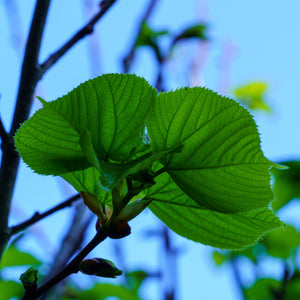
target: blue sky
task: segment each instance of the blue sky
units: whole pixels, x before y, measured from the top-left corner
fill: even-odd
[[[228,93],[237,86],[256,80],[260,80],[268,83],[267,100],[273,111],[273,114],[256,113],[255,117],[261,136],[263,149],[266,156],[274,161],[300,158],[299,119],[300,104],[298,93],[300,64],[299,19],[300,3],[296,0],[287,2],[266,0],[243,1],[191,0],[181,1],[161,0],[150,20],[155,29],[167,29],[175,33],[181,28],[200,21],[208,22],[211,41],[207,48],[199,50],[195,44],[190,47],[183,44],[176,52],[179,56],[178,65],[169,64],[166,75],[173,89],[187,84],[187,72],[191,58],[202,53],[206,57],[199,84],[204,83],[209,89],[218,90],[220,78],[220,59],[227,46],[231,47],[232,55],[229,71],[225,73],[229,88]],[[238,293],[235,288],[230,268],[216,268],[211,259],[211,248],[196,244],[174,235],[174,242],[183,251],[179,257],[178,290],[180,299],[238,299]],[[133,41],[135,34],[135,27],[148,1],[119,0],[96,27],[95,36],[99,43],[99,52],[100,64],[93,69],[93,75],[122,71],[121,60]],[[42,211],[57,203],[73,192],[63,182],[52,177],[38,176],[22,165],[18,180],[13,203],[15,213],[11,223],[18,222],[31,215],[36,210]],[[38,88],[37,94],[48,100],[53,100],[65,94],[82,82],[92,78],[86,40],[77,45],[47,73]],[[0,43],[1,47],[0,64],[0,101],[1,117],[6,127],[10,126],[11,116],[15,101],[22,57],[14,49],[11,43],[8,22],[2,2],[0,5]],[[53,0],[51,6],[42,46],[41,61],[54,51],[84,23],[85,17],[80,1],[68,0],[61,1]],[[154,270],[161,259],[158,241],[143,238],[143,230],[148,227],[159,227],[159,221],[147,212],[132,222],[133,234],[122,242],[126,250],[128,265],[133,267],[144,266]],[[40,232],[44,232],[51,246],[56,247],[58,238],[62,236],[61,230],[68,222],[69,212],[62,212],[42,222]],[[155,79],[155,65],[151,64],[152,52],[140,50],[132,70],[153,83]],[[28,33],[30,19],[35,2],[31,0],[24,1],[18,0],[21,25],[18,32],[23,39]],[[54,250],[50,247],[49,253],[44,253],[32,234],[23,245],[28,250],[33,248],[42,257],[48,257]],[[147,300],[157,299],[158,289],[151,281],[144,289]],[[113,260],[110,243],[106,242],[95,250]],[[171,71],[175,68],[179,72],[175,76]],[[39,108],[39,103],[35,102],[34,109]],[[289,213],[282,217],[288,219]]]

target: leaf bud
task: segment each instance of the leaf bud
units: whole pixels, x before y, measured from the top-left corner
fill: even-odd
[[[119,239],[127,236],[131,233],[131,229],[127,222],[123,220],[119,219],[115,220],[108,225],[107,232],[108,237],[112,238],[113,239]]]
[[[99,277],[114,278],[121,275],[123,272],[116,267],[111,261],[105,259],[99,258],[95,258],[91,259],[86,259],[81,262],[79,266],[79,270],[83,273],[85,274],[99,276]]]
[[[23,285],[26,290],[29,289],[38,287],[37,286],[38,274],[38,270],[34,269],[36,268],[31,267],[25,272],[21,274],[19,279],[20,279]]]

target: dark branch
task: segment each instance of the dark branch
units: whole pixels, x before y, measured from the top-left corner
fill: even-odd
[[[37,0],[32,21],[26,47],[22,68],[16,106],[10,132],[7,141],[2,144],[2,156],[0,174],[0,249],[0,258],[10,236],[8,228],[8,217],[17,173],[19,164],[19,157],[14,148],[13,138],[12,138],[20,123],[24,122],[28,118],[37,82],[37,71],[38,59],[42,37],[50,3],[50,0]]]
[[[70,275],[79,271],[79,265],[82,260],[98,245],[104,240],[106,239],[107,235],[104,229],[100,228],[97,232],[94,238],[72,259],[70,263],[65,266],[58,274],[53,277],[48,281],[37,289],[34,295],[26,296],[26,292],[22,300],[32,300],[36,299],[42,295],[58,283]]]
[[[40,65],[40,73],[39,75],[41,79],[44,74],[50,68],[69,50],[78,42],[86,36],[92,33],[94,29],[94,26],[102,17],[115,2],[117,0],[106,0],[103,6],[99,12],[81,29],[71,38],[58,50],[54,53]]]
[[[54,207],[45,212],[40,214],[41,213],[36,212],[31,218],[26,221],[23,222],[18,225],[12,226],[10,229],[10,234],[11,236],[23,230],[41,220],[58,211],[67,207],[71,206],[75,201],[81,199],[80,194],[76,194],[70,198]]]

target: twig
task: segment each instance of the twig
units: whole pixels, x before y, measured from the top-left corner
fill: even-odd
[[[58,211],[67,207],[71,206],[71,204],[75,201],[81,199],[80,194],[77,194],[52,208],[45,212],[40,214],[41,213],[36,212],[31,218],[17,225],[11,227],[10,230],[10,234],[11,236],[23,230],[41,220]]]
[[[130,69],[130,67],[134,58],[135,48],[135,44],[138,37],[142,28],[143,23],[147,21],[152,13],[155,7],[158,2],[158,0],[150,0],[149,6],[147,8],[144,15],[141,20],[140,23],[140,24],[137,30],[137,34],[133,44],[128,54],[123,60],[124,73],[128,73]]]
[[[94,26],[102,17],[115,2],[117,0],[106,0],[105,2],[104,0],[104,5],[100,11],[82,28],[71,38],[59,49],[47,58],[40,66],[39,75],[39,79],[43,78],[42,77],[49,69],[52,66],[69,50],[78,42],[86,36],[92,33],[94,29]]]
[[[50,0],[37,0],[29,34],[26,46],[25,54],[23,62],[20,82],[15,110],[12,124],[7,142],[2,144],[2,156],[0,174],[0,249],[0,258],[10,236],[8,228],[8,218],[12,196],[19,164],[19,157],[14,148],[13,140],[12,138],[19,125],[28,118],[33,98],[34,91],[37,83],[37,69],[38,59],[42,37],[50,3]]]
[[[22,300],[35,300],[46,292],[58,283],[70,275],[79,271],[79,265],[82,260],[98,245],[104,240],[106,239],[107,235],[104,229],[100,228],[97,232],[93,239],[79,252],[71,262],[66,265],[58,274],[53,277],[48,281],[37,289],[34,295],[28,296],[25,294]]]

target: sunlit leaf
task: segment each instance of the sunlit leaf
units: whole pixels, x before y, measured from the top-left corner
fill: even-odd
[[[282,222],[267,208],[247,212],[231,213],[224,213],[208,210],[200,206],[179,189],[167,173],[162,173],[157,179],[157,184],[151,187],[144,198],[149,199],[153,199],[149,207],[154,214],[176,233],[194,241],[224,249],[241,249],[256,242],[265,232],[273,229],[282,226]]]
[[[15,137],[16,146],[24,161],[34,170],[39,173],[57,175],[75,171],[90,167],[90,163],[86,156],[92,150],[90,146],[85,144],[88,140],[87,132],[91,134],[93,148],[98,158],[104,160],[111,159],[120,162],[127,159],[134,149],[142,143],[146,116],[156,92],[145,80],[134,75],[125,74],[107,74],[88,81],[80,85],[69,93],[53,102],[42,101],[44,107],[34,114],[18,131]]]
[[[265,102],[265,93],[268,87],[266,83],[262,82],[253,82],[239,87],[234,90],[234,95],[241,103],[245,104],[248,108],[252,109],[263,110],[269,112],[270,112],[270,108]]]
[[[269,168],[274,164],[265,158],[261,150],[259,135],[254,121],[251,115],[235,101],[221,96],[204,88],[192,88],[190,89],[183,89],[161,94],[155,99],[153,112],[148,116],[147,127],[154,151],[160,151],[182,143],[184,149],[179,153],[171,154],[161,159],[162,164],[167,168],[168,172],[179,187],[198,204],[203,207],[220,212],[237,212],[266,207],[274,199],[270,184]]]
[[[175,43],[180,40],[193,38],[197,38],[201,40],[206,40],[208,39],[206,31],[207,30],[207,26],[203,24],[196,24],[185,29],[179,34],[176,36],[173,43]]]
[[[86,191],[96,196],[97,199],[99,199],[99,205],[102,204],[110,204],[111,202],[111,194],[103,190],[100,184],[100,175],[98,171],[93,167],[90,167],[90,168],[78,171],[70,172],[71,173],[62,174],[61,177],[65,179],[67,181],[79,192]]]
[[[162,31],[156,31],[149,27],[148,23],[143,22],[138,36],[134,47],[137,48],[143,46],[147,46],[151,47],[154,51],[158,60],[158,61],[162,61],[162,55],[158,42],[158,38],[169,33],[166,30]]]

